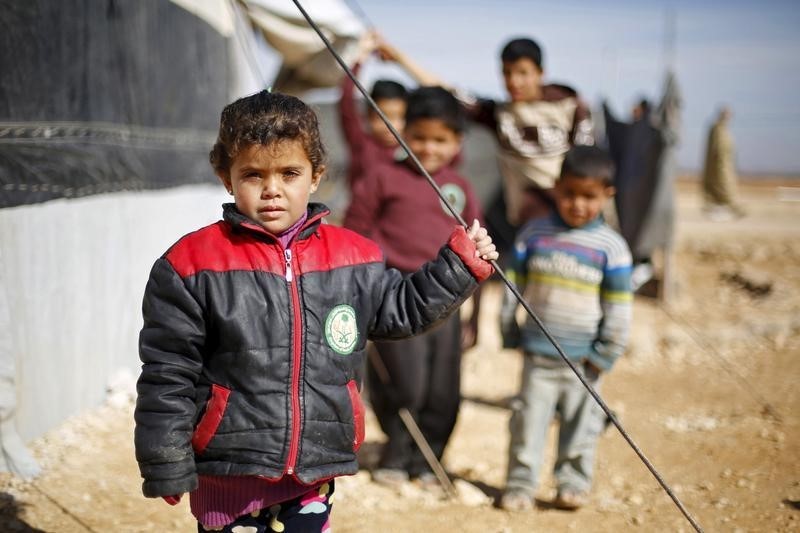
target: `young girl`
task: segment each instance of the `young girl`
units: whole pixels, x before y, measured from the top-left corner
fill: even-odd
[[[135,444],[145,497],[163,497],[174,505],[186,491],[200,530],[299,531],[327,531],[335,477],[357,473],[356,453],[364,437],[364,410],[359,395],[367,339],[396,339],[419,334],[450,315],[492,271],[489,261],[498,257],[487,232],[476,223],[468,231],[457,227],[435,259],[408,276],[386,267],[378,245],[348,230],[323,223],[327,208],[308,201],[324,174],[324,154],[315,113],[298,98],[264,91],[229,104],[222,113],[218,140],[211,153],[211,165],[236,202],[223,205],[223,220],[183,237],[155,262],[144,296],[140,354],[143,364],[137,390]]]

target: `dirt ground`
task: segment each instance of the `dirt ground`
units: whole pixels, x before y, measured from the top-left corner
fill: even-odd
[[[696,184],[682,180],[678,185],[677,236],[674,258],[674,294],[666,307],[653,297],[637,296],[631,347],[607,377],[601,393],[630,434],[705,531],[800,531],[800,317],[800,195],[790,182],[750,183],[741,190],[748,217],[732,222],[712,222],[703,218]],[[488,285],[482,309],[480,343],[464,355],[463,408],[444,462],[460,493],[454,501],[410,483],[395,491],[372,484],[368,473],[383,437],[374,419],[369,419],[362,456],[364,468],[358,475],[338,480],[332,521],[336,532],[464,531],[469,532],[589,531],[692,531],[689,523],[613,426],[606,431],[599,444],[596,478],[589,505],[575,512],[556,511],[548,504],[554,495],[551,476],[545,471],[535,511],[513,514],[494,507],[504,483],[509,399],[517,392],[520,356],[500,349],[495,320],[501,286]],[[0,531],[93,532],[195,531],[186,501],[175,507],[142,497],[132,444],[132,405],[125,395],[116,394],[108,404],[73,418],[30,445],[45,471],[31,483],[0,473]]]

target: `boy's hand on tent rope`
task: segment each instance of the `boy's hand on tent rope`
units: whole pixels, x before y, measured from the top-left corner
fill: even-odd
[[[378,48],[378,34],[374,31],[366,31],[361,37],[358,44],[358,51],[356,59],[356,63],[362,63],[366,61],[373,52],[377,52]]]
[[[169,504],[173,506],[178,504],[182,498],[182,494],[177,494],[179,495],[164,496],[161,498]]]
[[[381,60],[388,62],[396,62],[400,59],[401,53],[381,36],[381,35],[376,33],[375,43],[377,44],[375,48]]]
[[[490,261],[498,259],[499,255],[493,242],[486,229],[481,226],[476,218],[467,232],[468,237],[473,241],[476,247],[475,256],[480,258],[486,261]]]

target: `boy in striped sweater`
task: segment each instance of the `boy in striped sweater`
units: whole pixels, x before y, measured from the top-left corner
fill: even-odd
[[[568,150],[554,188],[556,213],[528,222],[517,235],[510,275],[534,311],[570,358],[594,387],[599,387],[602,374],[609,370],[625,348],[630,326],[632,297],[630,286],[631,254],[623,238],[603,222],[601,213],[605,204],[615,194],[612,185],[613,163],[605,152],[595,146],[576,146]],[[503,508],[514,511],[532,509],[548,427],[557,414],[560,424],[557,456],[554,472],[558,488],[555,506],[564,509],[575,509],[586,503],[591,484],[596,443],[605,423],[605,415],[530,316],[520,328],[516,320],[517,302],[508,290],[500,313],[504,347],[518,347],[525,353],[520,392],[514,402],[511,422],[507,486],[500,503]]]

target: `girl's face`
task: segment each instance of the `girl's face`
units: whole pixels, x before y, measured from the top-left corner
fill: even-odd
[[[224,185],[233,194],[237,208],[243,214],[259,224],[270,233],[277,235],[291,227],[306,211],[310,195],[317,190],[324,168],[314,170],[301,140],[284,140],[268,146],[258,144],[254,144],[242,149],[232,162],[228,175],[218,175]]]

